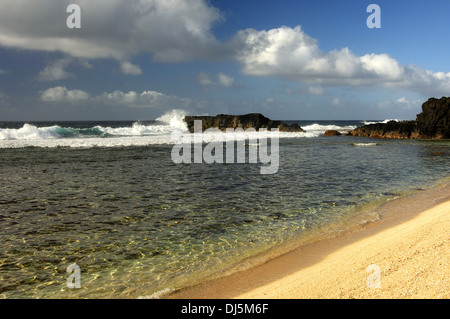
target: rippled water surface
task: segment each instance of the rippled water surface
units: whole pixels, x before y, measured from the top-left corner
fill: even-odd
[[[99,298],[119,297],[132,298],[151,294],[169,288],[184,286],[233,266],[244,259],[283,243],[306,232],[321,229],[358,212],[358,208],[374,201],[388,199],[405,191],[430,185],[450,175],[450,142],[378,140],[350,137],[318,137],[308,138],[288,138],[280,140],[280,164],[278,174],[260,175],[260,164],[174,164],[171,159],[172,145],[73,148],[63,147],[37,147],[5,148],[0,150],[0,296],[7,298],[67,298],[76,297]],[[74,262],[81,268],[81,289],[69,289],[66,284],[69,275],[65,269]]]

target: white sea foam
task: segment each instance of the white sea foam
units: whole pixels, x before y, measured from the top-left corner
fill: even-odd
[[[385,124],[391,121],[399,122],[399,120],[397,119],[384,119],[386,120],[373,122],[367,121],[363,121],[364,126],[365,125],[375,124],[382,123],[380,124]]]
[[[45,147],[49,148],[60,147],[83,148],[100,147],[115,147],[138,146],[145,146],[159,144],[171,144],[170,137],[166,138],[151,136],[135,137],[137,136],[126,136],[124,137],[98,138],[84,138],[62,139],[42,140],[44,139],[30,140],[8,140],[0,142],[0,148],[12,148],[35,147]]]
[[[24,124],[22,128],[15,129],[9,128],[0,128],[0,148],[46,147],[50,148],[57,147],[87,148],[92,147],[112,147],[143,146],[163,144],[174,144],[180,141],[173,136],[181,137],[188,133],[186,124],[183,120],[187,112],[177,109],[168,112],[157,118],[155,124],[144,124],[136,121],[132,126],[117,127],[97,126],[83,129],[79,129],[55,125],[46,127],[39,127],[29,124]],[[312,138],[320,136],[327,130],[336,130],[343,132],[356,128],[355,126],[321,125],[316,123],[302,127],[307,132],[277,132],[279,138]],[[257,140],[263,134],[268,134],[268,138],[273,134],[270,130],[266,133],[256,132],[235,132],[227,135],[222,132],[218,133],[203,134],[202,142],[221,141],[226,142],[227,139],[239,140],[252,139]]]
[[[174,129],[169,125],[144,125],[137,122],[130,127],[121,127],[115,128],[98,126],[94,127],[97,128],[101,131],[110,135],[117,136],[138,136],[159,135],[168,134]]]
[[[178,110],[173,110],[167,113],[156,119],[156,120],[170,125],[170,127],[175,128],[184,129],[182,130],[187,130],[187,126],[183,119],[187,115],[185,111],[177,109]]]
[[[376,146],[379,144],[377,143],[353,143],[354,147],[355,146],[365,147],[370,146],[368,147],[372,146]]]
[[[165,295],[174,291],[174,289],[172,288],[165,288],[150,295],[140,296],[136,299],[158,299]]]
[[[320,136],[326,132],[328,130],[335,130],[340,132],[341,133],[345,133],[356,128],[356,126],[347,126],[327,125],[322,125],[315,123],[313,124],[301,127],[306,131],[305,136],[306,137],[316,137]]]
[[[52,139],[60,137],[56,130],[60,127],[55,125],[55,126],[39,128],[33,125],[28,124],[24,124],[22,128],[18,129],[0,129],[0,140],[22,140],[45,139]]]

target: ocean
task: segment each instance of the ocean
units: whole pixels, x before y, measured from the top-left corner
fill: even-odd
[[[323,137],[325,130],[333,129],[344,132],[362,125],[368,121],[293,121],[305,129],[307,133],[279,133],[279,169],[275,174],[261,175],[259,163],[175,164],[171,157],[174,131],[184,131],[183,112],[173,111],[153,121],[41,122],[0,122],[0,298],[149,298],[161,296],[174,290],[256,265],[297,245],[327,237],[332,237],[379,219],[378,205],[417,190],[433,186],[450,177],[450,141],[386,140],[343,136]],[[79,265],[78,282],[81,288],[70,288],[68,266]]]

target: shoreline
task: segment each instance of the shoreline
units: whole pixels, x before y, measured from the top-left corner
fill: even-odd
[[[297,247],[281,255],[253,267],[174,291],[161,297],[171,299],[293,299],[384,298],[450,298],[450,269],[448,263],[448,249],[450,214],[450,184],[448,180],[442,183],[423,190],[419,190],[396,199],[390,200],[378,206],[377,211],[381,218],[333,238],[324,239]],[[373,264],[379,266],[381,288],[368,288],[368,278],[372,274],[365,269]]]

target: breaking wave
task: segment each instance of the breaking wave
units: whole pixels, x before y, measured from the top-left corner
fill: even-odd
[[[382,123],[380,124],[385,124],[391,121],[399,122],[399,120],[397,119],[386,119],[382,121],[365,121],[361,122],[365,125],[376,124]]]
[[[172,144],[179,142],[178,138],[188,133],[186,124],[183,119],[187,114],[185,110],[176,109],[163,114],[154,121],[120,122],[99,122],[94,124],[79,122],[63,122],[55,124],[51,123],[47,125],[43,123],[36,124],[24,123],[17,124],[4,128],[0,128],[0,148],[47,147],[71,147],[75,148],[143,146],[151,145]],[[305,131],[301,133],[280,132],[278,136],[282,138],[312,138],[322,136],[326,130],[337,130],[344,133],[357,127],[354,125],[338,125],[331,123],[316,123],[299,121],[299,123]],[[226,140],[224,136],[205,135],[203,137],[203,142]],[[247,135],[241,136],[236,132],[235,140],[249,137]],[[256,138],[260,135],[257,131],[252,138]],[[1,123],[2,126],[9,123]]]
[[[312,137],[317,137],[322,135],[328,130],[335,130],[340,132],[341,133],[345,133],[356,128],[358,126],[352,125],[348,125],[344,126],[334,125],[332,124],[326,125],[314,123],[309,125],[303,126],[302,127],[306,132],[305,134]]]

